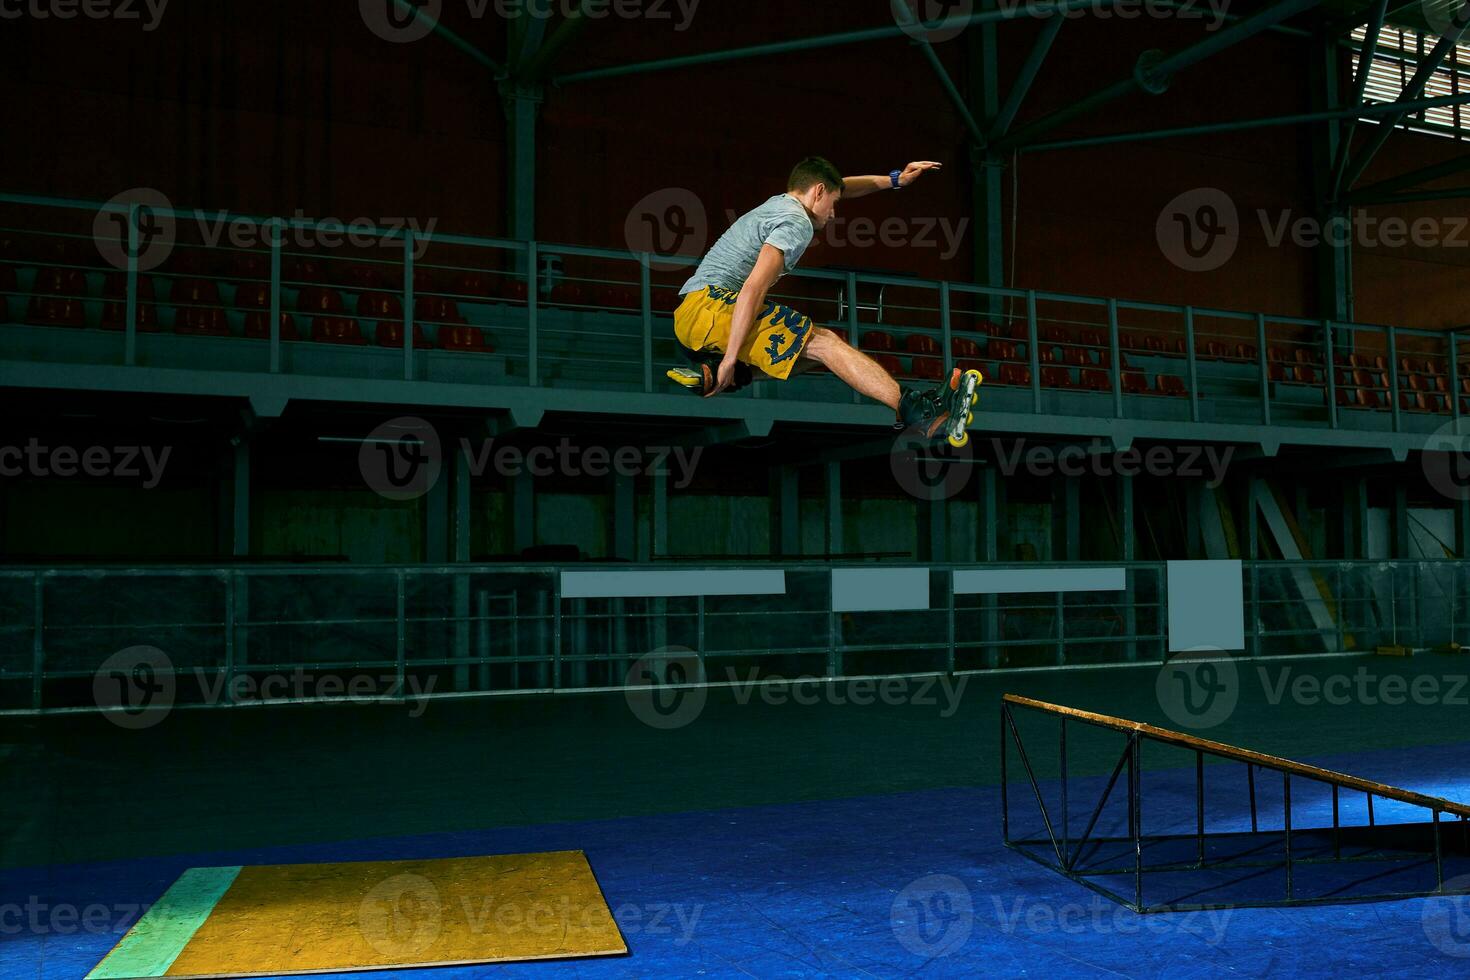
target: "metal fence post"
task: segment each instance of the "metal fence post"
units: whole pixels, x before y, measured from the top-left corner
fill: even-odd
[[[1116,299],[1109,298],[1107,302],[1107,312],[1111,358],[1111,378],[1114,402],[1114,417],[1120,419],[1124,417],[1121,379],[1123,368],[1119,337],[1118,310]]]
[[[138,257],[140,245],[139,226],[140,205],[136,202],[129,204],[128,217],[128,236],[125,302],[125,364],[135,365],[137,357],[138,270]]]
[[[651,258],[648,253],[640,253],[640,288],[643,350],[643,383],[645,392],[650,394],[653,390],[652,310],[651,303],[651,277],[650,266]]]
[[[1266,338],[1265,318],[1263,314],[1256,314],[1256,328],[1262,419],[1263,424],[1269,426],[1271,422],[1270,381],[1268,353]]]
[[[36,570],[33,574],[33,629],[32,652],[32,681],[31,702],[32,710],[41,711],[43,697],[43,682],[45,661],[44,638],[43,589],[42,573]]]
[[[282,223],[280,218],[272,218],[267,223],[271,230],[270,249],[270,288],[269,327],[270,371],[278,374],[281,369],[281,340],[282,274]]]
[[[1200,422],[1200,414],[1194,310],[1192,306],[1186,306],[1184,310],[1185,334],[1191,422]]]
[[[1031,386],[1033,398],[1033,411],[1039,415],[1042,410],[1039,351],[1039,326],[1037,321],[1036,300],[1036,290],[1028,290],[1026,294],[1026,306],[1028,349],[1028,357],[1031,373]]]
[[[847,292],[846,317],[850,343],[855,348],[859,348],[857,296],[857,277],[855,273],[849,271],[846,275],[846,288]],[[851,393],[851,401],[855,404],[862,402],[862,396],[854,389]]]
[[[412,380],[414,376],[414,345],[415,299],[413,280],[414,270],[414,247],[415,235],[412,230],[407,230],[404,236],[403,272],[404,280],[403,317],[403,340],[404,376],[405,380]]]
[[[1455,435],[1460,433],[1461,404],[1460,399],[1460,385],[1457,358],[1457,349],[1458,331],[1451,330],[1447,335],[1448,351],[1448,362],[1447,369],[1449,393],[1453,423],[1452,431]]]
[[[1389,356],[1388,368],[1391,405],[1391,414],[1393,431],[1398,432],[1401,427],[1401,408],[1400,404],[1396,329],[1391,326],[1386,328]]]
[[[954,364],[954,358],[952,349],[951,300],[950,285],[948,281],[941,281],[939,289],[941,332],[941,341],[943,349],[943,378],[949,379]]]
[[[528,335],[528,384],[532,387],[539,386],[538,315],[538,296],[540,277],[538,266],[538,247],[536,241],[527,242],[527,313]]]
[[[406,573],[401,567],[396,574],[396,611],[395,615],[396,637],[396,687],[397,695],[400,700],[404,699],[406,663]]]
[[[1339,427],[1339,422],[1336,399],[1336,378],[1334,358],[1333,325],[1332,320],[1324,320],[1323,325],[1323,338],[1325,365],[1325,394],[1328,410],[1329,426],[1334,429]]]
[[[236,574],[233,570],[224,572],[224,684],[221,689],[225,704],[233,704],[232,686],[235,655],[235,582]]]

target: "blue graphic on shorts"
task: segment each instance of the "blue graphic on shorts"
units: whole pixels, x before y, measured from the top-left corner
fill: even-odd
[[[768,302],[762,313],[762,319],[774,326],[788,328],[792,334],[791,340],[783,349],[781,345],[787,341],[784,333],[775,333],[771,335],[769,344],[765,351],[772,365],[794,358],[800,350],[804,339],[812,326],[812,321],[795,310]]]

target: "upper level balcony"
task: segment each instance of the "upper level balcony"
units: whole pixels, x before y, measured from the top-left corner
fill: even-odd
[[[743,421],[761,430],[784,423],[872,426],[891,422],[889,410],[860,399],[831,375],[816,372],[713,399],[695,399],[665,380],[666,369],[680,364],[670,320],[693,258],[379,227],[0,194],[0,382],[12,386],[214,395],[249,399],[258,414],[276,415],[292,400],[422,405],[509,413],[532,425],[547,411]],[[1260,444],[1269,455],[1282,445],[1388,448],[1401,458],[1437,429],[1458,432],[1470,405],[1470,375],[1455,333],[1340,322],[814,268],[783,278],[774,298],[835,329],[910,384],[936,383],[952,366],[979,367],[986,377],[981,403],[985,430],[1113,439],[1184,439]]]

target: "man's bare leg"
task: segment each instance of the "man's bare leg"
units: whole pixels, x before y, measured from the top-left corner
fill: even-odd
[[[816,327],[801,354],[801,360],[819,363],[861,394],[873,399],[897,411],[900,400],[900,385],[873,358],[849,345],[830,329]]]

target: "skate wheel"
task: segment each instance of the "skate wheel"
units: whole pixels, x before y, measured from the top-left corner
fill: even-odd
[[[950,435],[947,440],[952,447],[959,448],[965,447],[969,440],[969,432],[963,431],[956,435]]]
[[[967,427],[973,424],[974,416],[972,412],[967,412],[964,424]]]
[[[978,392],[972,392],[970,396],[969,403],[970,405],[974,405],[978,400]]]

